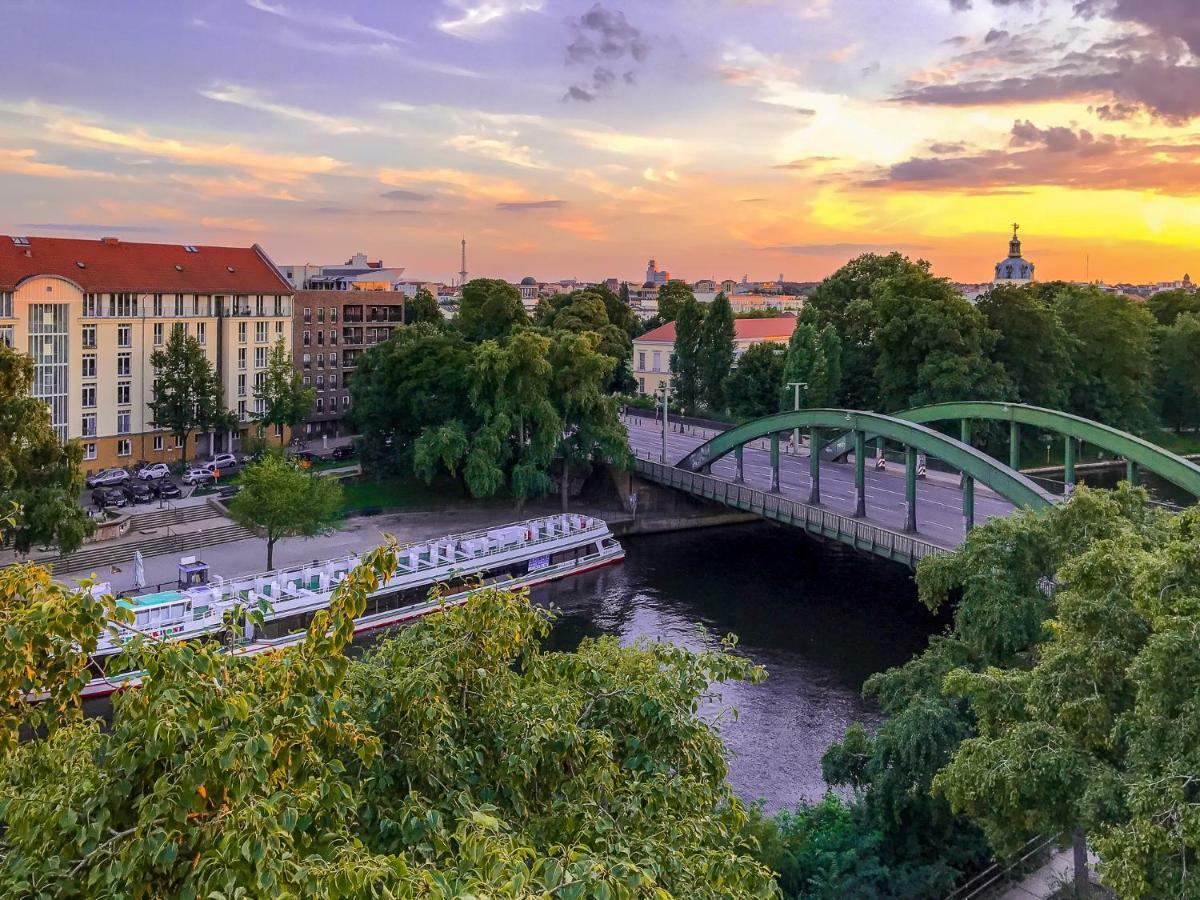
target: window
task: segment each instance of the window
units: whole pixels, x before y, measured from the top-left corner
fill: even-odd
[[[323,353],[317,353],[317,368],[324,368],[325,362],[325,358]]]
[[[117,339],[118,347],[128,348],[132,346],[132,324],[119,324],[117,328]]]
[[[132,456],[131,443],[130,439],[122,439],[118,441],[117,448],[117,456]]]
[[[242,397],[246,396],[246,391],[247,383],[245,374],[242,373],[237,375],[237,396]]]
[[[316,385],[317,389],[324,389],[324,375],[316,375]]]
[[[261,316],[265,315],[264,300],[263,295],[257,295],[255,307],[256,311],[256,315]]]
[[[131,433],[131,413],[128,411],[121,411],[117,413],[117,434],[127,434]]]
[[[164,324],[160,322],[153,324],[153,344],[156,346],[162,346],[164,342]]]
[[[163,451],[164,447],[164,438],[160,435],[156,435],[153,440],[153,450],[159,452]]]
[[[153,316],[163,316],[163,296],[160,292],[153,295]]]
[[[316,405],[315,409],[318,414],[322,413],[323,411],[324,402],[322,397],[318,396],[316,399]]]
[[[96,408],[97,389],[95,385],[84,385],[82,388],[82,400],[81,404],[83,408]]]
[[[335,307],[329,309],[329,320],[331,324],[336,324],[338,320],[338,309]]]
[[[657,372],[662,371],[661,366],[661,351],[653,351],[653,371]]]
[[[89,293],[84,298],[82,315],[85,317],[97,317],[101,314],[102,307],[100,301],[100,295]]]
[[[337,345],[337,330],[329,330],[329,345]]]
[[[311,331],[305,330],[302,335],[302,342],[303,346],[311,346]]]
[[[97,346],[96,341],[96,324],[82,325],[82,346],[86,348],[94,348]]]
[[[255,391],[260,393],[264,390],[266,382],[266,372],[257,372],[254,377],[254,383]]]
[[[82,378],[95,378],[97,375],[97,359],[96,354],[90,353],[82,355]]]
[[[248,417],[247,414],[247,406],[245,400],[239,400],[237,406],[237,413],[239,420],[246,421]]]
[[[350,395],[343,395],[342,400],[342,405],[343,409],[347,409],[350,405]]]
[[[646,353],[643,351],[639,351],[638,356],[638,361],[637,370],[644,371],[646,367]]]
[[[81,435],[84,437],[94,437],[97,433],[97,417],[95,413],[85,413],[82,418]]]
[[[304,353],[302,359],[303,367],[308,368],[311,364],[311,355],[308,353]]]
[[[337,373],[330,373],[328,381],[330,388],[337,388]]]
[[[323,324],[325,320],[325,308],[317,308],[317,323]]]
[[[282,337],[284,332],[284,321],[275,321],[275,333],[277,338]]]
[[[93,460],[97,458],[97,445],[94,443],[84,443],[84,453],[83,460]]]
[[[238,348],[238,369],[245,370],[246,368],[247,357],[246,348]]]
[[[206,345],[207,329],[207,323],[203,322],[196,322],[196,336],[197,342],[201,345]]]
[[[127,405],[131,403],[131,386],[130,382],[118,382],[117,387],[117,404],[122,405]]]
[[[255,415],[261,417],[265,411],[265,400],[262,398],[256,397],[254,403]]]
[[[109,295],[109,316],[137,316],[137,298],[135,294],[127,293],[115,293]]]
[[[312,318],[311,308],[304,308],[303,313],[303,320],[304,324],[311,324]]]
[[[178,317],[185,315],[184,306],[184,296],[181,294],[174,294],[174,315]]]
[[[243,322],[238,322],[238,343],[246,343],[247,339],[247,323]]]
[[[317,331],[316,335],[317,337],[317,344],[324,347],[325,341],[325,335],[324,331]]]
[[[302,380],[303,386],[308,388],[311,384],[311,380],[310,376],[305,375]]]
[[[646,394],[645,385],[645,378],[638,378],[638,387],[639,393]]]
[[[260,369],[267,367],[267,358],[268,348],[264,347],[255,347],[255,367]]]
[[[132,354],[128,352],[122,352],[117,354],[117,376],[131,377],[132,372]]]
[[[268,339],[268,323],[264,321],[255,322],[255,340],[259,343],[265,343]]]
[[[0,342],[1,342],[10,348],[14,348],[14,338],[13,333],[14,329],[12,325],[0,326]]]
[[[335,352],[330,352],[329,357],[330,367],[336,367],[338,363],[338,354]]]

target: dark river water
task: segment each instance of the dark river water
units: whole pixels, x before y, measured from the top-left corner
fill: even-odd
[[[861,697],[861,685],[870,674],[904,662],[924,648],[930,635],[945,625],[918,604],[911,575],[907,568],[807,540],[795,532],[764,524],[624,539],[627,557],[622,564],[535,589],[534,601],[561,610],[551,640],[554,649],[573,649],[585,636],[616,635],[625,645],[639,639],[668,641],[692,648],[717,647],[722,635],[732,632],[741,639],[738,650],[769,671],[765,683],[721,685],[722,702],[705,711],[710,717],[721,707],[736,707],[739,718],[726,717],[718,724],[730,755],[730,782],[746,801],[762,799],[770,812],[825,793],[820,771],[821,754],[853,722],[877,723],[879,712]]]

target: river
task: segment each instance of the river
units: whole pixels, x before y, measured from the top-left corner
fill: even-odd
[[[879,711],[861,697],[861,685],[870,674],[904,662],[924,648],[930,635],[946,625],[919,605],[909,570],[829,544],[820,545],[786,529],[763,524],[624,539],[628,558],[622,564],[535,589],[533,601],[560,609],[551,639],[552,649],[574,649],[585,636],[616,635],[624,645],[639,639],[663,640],[693,648],[716,647],[726,632],[739,635],[739,651],[768,670],[769,680],[757,685],[723,685],[721,706],[735,706],[739,717],[722,719],[718,725],[730,755],[730,782],[739,796],[748,801],[763,800],[768,812],[794,805],[800,799],[817,800],[826,790],[820,771],[820,755],[853,722],[876,723]],[[716,703],[704,711],[711,716],[719,709]]]

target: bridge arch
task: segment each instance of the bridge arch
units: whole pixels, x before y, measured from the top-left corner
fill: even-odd
[[[1015,462],[1019,446],[1020,426],[1027,425],[1057,432],[1065,437],[1065,481],[1074,485],[1075,440],[1090,444],[1127,459],[1127,479],[1133,483],[1139,466],[1172,482],[1195,496],[1200,498],[1200,465],[1134,435],[1089,419],[1060,411],[1023,404],[992,401],[964,401],[930,405],[894,413],[895,418],[921,424],[954,420],[964,422],[962,433],[965,442],[969,437],[969,422],[973,420],[1006,421],[1010,423],[1010,468],[1017,469]]]
[[[916,530],[916,453],[920,451],[939,458],[963,473],[963,513],[969,528],[973,523],[973,488],[976,481],[989,487],[997,494],[1017,506],[1042,509],[1055,503],[1054,496],[1022,474],[995,460],[983,452],[919,423],[877,413],[838,409],[807,409],[780,413],[754,420],[721,433],[695,449],[676,464],[677,468],[694,472],[706,471],[715,461],[732,452],[737,455],[740,473],[741,447],[751,441],[766,437],[771,438],[772,490],[778,490],[779,433],[799,428],[810,428],[811,452],[810,457],[811,503],[820,503],[819,476],[823,429],[835,429],[839,432],[850,431],[855,449],[855,481],[857,492],[857,515],[864,515],[864,439],[867,434],[905,445],[906,451],[906,498],[908,506],[908,530]]]

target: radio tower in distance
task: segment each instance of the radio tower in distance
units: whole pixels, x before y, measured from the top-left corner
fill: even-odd
[[[466,241],[464,236],[461,242],[461,268],[458,274],[460,287],[466,283],[468,273],[466,263]]]

